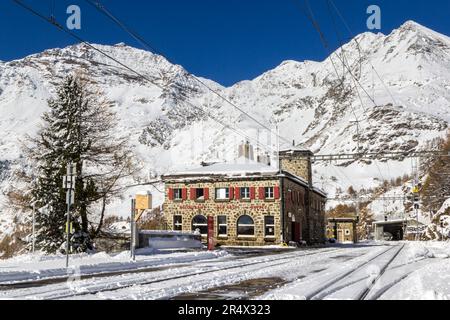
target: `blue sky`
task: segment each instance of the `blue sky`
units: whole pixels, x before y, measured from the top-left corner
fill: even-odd
[[[326,53],[315,30],[298,7],[303,6],[303,0],[119,0],[101,0],[103,4],[113,13],[141,35],[156,48],[165,53],[171,61],[182,65],[192,73],[214,80],[225,85],[230,85],[242,80],[251,79],[287,60],[324,60]],[[354,33],[366,32],[367,6],[374,4],[380,6],[382,13],[382,32],[386,34],[407,20],[413,20],[442,33],[450,35],[450,0],[430,0],[426,1],[400,0],[367,1],[363,0],[333,0]],[[66,46],[75,43],[73,39],[20,8],[10,0],[0,0],[0,60],[9,61],[50,48]],[[132,46],[141,47],[133,39],[83,0],[22,0],[45,15],[54,14],[59,22],[67,20],[66,8],[71,4],[80,5],[82,12],[82,29],[76,33],[90,42],[105,44],[124,42]],[[313,11],[331,47],[336,48],[339,44],[332,21],[336,20],[340,34],[347,39],[351,37],[334,11],[331,16],[325,0],[310,0]]]

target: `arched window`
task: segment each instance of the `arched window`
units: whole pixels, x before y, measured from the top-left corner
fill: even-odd
[[[254,236],[255,234],[255,228],[254,221],[250,216],[246,215],[240,217],[237,222],[237,232],[238,236]]]
[[[199,230],[201,235],[202,235],[206,236],[208,233],[208,225],[206,217],[202,215],[198,215],[194,217],[192,221],[192,231],[194,231],[195,232],[198,228]]]

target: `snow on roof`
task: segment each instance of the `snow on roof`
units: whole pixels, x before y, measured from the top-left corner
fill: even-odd
[[[217,163],[211,165],[198,168],[181,172],[176,172],[167,176],[204,175],[237,175],[260,174],[275,174],[279,172],[277,168],[242,157],[233,162]]]
[[[308,182],[302,178],[295,175],[289,172],[282,172],[281,175],[278,168],[262,163],[242,157],[232,162],[215,163],[211,165],[200,167],[195,169],[171,173],[164,176],[162,180],[173,177],[200,177],[213,175],[218,176],[241,177],[248,177],[253,175],[266,176],[275,175],[280,176],[285,176],[295,180],[306,187],[308,186]],[[313,191],[327,198],[327,194],[321,189],[314,187]]]
[[[413,219],[410,218],[406,219],[397,219],[385,221],[376,221],[372,223],[375,225],[385,225],[394,224],[405,223],[407,221],[416,221]]]
[[[296,147],[288,147],[290,148],[282,149],[281,148],[280,153],[293,153],[298,152],[309,153],[313,153],[309,150],[308,150]]]

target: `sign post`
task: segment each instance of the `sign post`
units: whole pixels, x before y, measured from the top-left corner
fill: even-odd
[[[214,217],[212,216],[208,216],[208,232],[207,236],[208,248],[209,251],[213,251],[215,247],[214,240]]]
[[[130,230],[130,234],[131,232],[130,239],[130,250],[131,258],[134,262],[135,261],[135,257],[136,235],[136,223],[135,219],[136,207],[136,200],[132,198],[131,203],[131,211]]]
[[[74,203],[75,194],[74,189],[75,189],[76,169],[76,164],[68,163],[67,166],[67,175],[63,177],[63,188],[67,190],[66,195],[67,212],[66,233],[66,268],[70,267],[69,266],[69,262],[70,240],[70,235],[72,231],[71,225],[70,210],[71,207]]]

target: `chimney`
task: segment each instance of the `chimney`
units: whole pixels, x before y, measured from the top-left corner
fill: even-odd
[[[271,159],[269,154],[267,153],[259,155],[257,157],[257,162],[270,166],[271,164]]]
[[[243,157],[249,160],[255,161],[254,160],[254,149],[252,145],[247,141],[248,142],[242,143],[239,147],[239,153],[238,157],[240,158]]]

